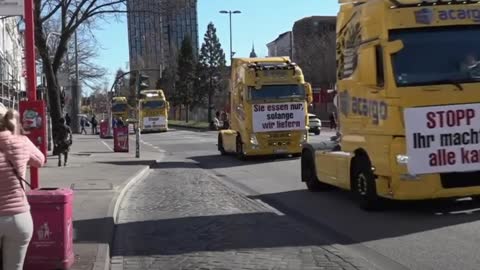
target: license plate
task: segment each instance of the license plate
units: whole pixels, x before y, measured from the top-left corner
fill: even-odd
[[[274,153],[281,154],[289,152],[285,149],[274,149]]]

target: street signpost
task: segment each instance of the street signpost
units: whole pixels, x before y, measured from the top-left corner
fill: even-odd
[[[25,8],[24,4],[24,0],[0,0],[0,16],[17,16],[24,15],[24,8]]]

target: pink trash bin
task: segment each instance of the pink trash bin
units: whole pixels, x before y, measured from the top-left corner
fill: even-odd
[[[74,264],[73,239],[73,213],[72,209],[73,197],[73,190],[66,188],[47,188],[34,190],[27,192],[28,201],[30,203],[34,226],[33,236],[28,249],[25,263],[24,270],[41,270],[68,269]]]

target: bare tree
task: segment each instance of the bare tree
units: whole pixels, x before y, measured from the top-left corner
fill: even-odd
[[[103,83],[103,80],[108,70],[98,65],[92,61],[98,57],[98,49],[100,44],[98,43],[91,30],[85,27],[80,27],[77,31],[77,52],[70,41],[67,46],[67,51],[59,69],[62,73],[66,74],[69,79],[75,77],[75,55],[77,55],[78,60],[79,80],[90,89],[94,89],[99,84]],[[47,42],[49,42],[48,47],[50,52],[54,51],[54,49],[58,47],[60,40],[57,35],[61,30],[60,21],[52,18],[48,23],[44,24],[44,30],[47,36],[53,34]],[[54,57],[50,54],[50,58]]]
[[[95,18],[104,18],[110,14],[117,14],[125,11],[126,0],[33,0],[35,8],[35,43],[42,61],[47,83],[50,114],[52,119],[53,133],[55,135],[59,125],[59,120],[61,117],[60,90],[58,83],[57,75],[62,66],[62,62],[67,54],[68,45],[69,41],[77,30],[87,30],[94,26]],[[55,24],[55,21],[60,22],[59,32],[60,32],[58,43],[51,51],[47,43],[47,37],[48,33],[45,29]]]
[[[95,87],[91,95],[90,96],[90,104],[94,113],[107,113],[108,111],[108,104],[109,106],[108,97],[108,83],[104,83],[104,85]]]
[[[130,89],[129,84],[130,78],[129,78],[125,76],[120,79],[118,79],[116,84],[115,85],[115,91],[116,95],[120,96],[129,97],[130,95]],[[117,70],[115,78],[119,78],[125,73],[121,68]]]

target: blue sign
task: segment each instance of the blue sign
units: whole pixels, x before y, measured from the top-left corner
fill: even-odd
[[[433,11],[433,10],[429,8],[423,8],[419,10],[414,12],[415,13],[415,17],[416,23],[423,24],[431,24],[433,21],[433,16],[434,18]]]

